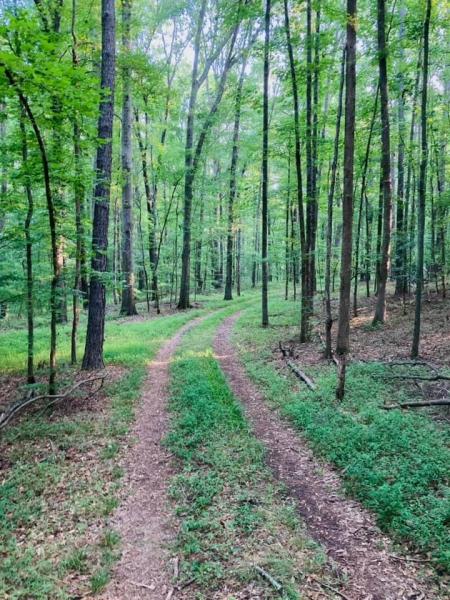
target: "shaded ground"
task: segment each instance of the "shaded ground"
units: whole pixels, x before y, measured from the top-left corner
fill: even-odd
[[[256,434],[266,445],[268,463],[275,474],[287,487],[295,501],[312,537],[323,544],[330,558],[337,566],[343,581],[341,592],[344,598],[355,600],[405,600],[436,598],[433,591],[418,579],[417,569],[411,564],[396,558],[388,540],[376,527],[373,517],[356,502],[345,498],[341,495],[339,478],[333,470],[316,460],[307,445],[292,428],[279,418],[266,404],[262,395],[249,379],[236,355],[230,340],[232,329],[238,314],[224,321],[218,331],[214,348],[223,369],[236,396],[241,399]]]
[[[374,328],[371,325],[377,298],[359,298],[358,316],[352,318],[350,324],[351,360],[363,360],[367,361],[401,359],[408,359],[410,355],[415,304],[411,296],[403,306],[402,299],[389,295],[387,299],[387,320],[385,325]],[[434,293],[425,297],[423,303],[420,354],[423,359],[441,366],[450,366],[450,300]],[[301,363],[305,365],[314,365],[322,361],[323,346],[324,318],[315,318],[314,339],[310,344],[299,344],[298,339],[293,338],[292,343]],[[333,347],[336,341],[337,322],[335,321],[332,328]],[[337,319],[337,301],[334,301],[333,318]]]

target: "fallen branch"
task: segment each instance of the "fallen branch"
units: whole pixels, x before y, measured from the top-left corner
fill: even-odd
[[[11,419],[28,406],[41,400],[50,400],[50,406],[61,400],[71,395],[76,390],[82,386],[89,383],[100,380],[103,382],[99,388],[99,390],[102,386],[106,375],[100,375],[76,383],[63,393],[59,394],[51,395],[46,394],[37,396],[29,396],[25,399],[20,400],[11,405],[6,411],[0,414],[0,430],[4,428],[8,424]]]
[[[257,565],[255,565],[255,570],[264,578],[268,581],[277,592],[281,592],[283,585],[276,580],[275,580],[272,575],[269,574],[266,570],[261,567]]]
[[[405,366],[422,367],[426,367],[434,371],[437,371],[437,368],[429,362],[422,360],[408,360],[403,360],[382,361],[381,364],[392,367],[397,366]]]
[[[450,381],[450,376],[439,374],[427,376],[423,376],[410,374],[405,374],[401,375],[395,375],[383,376],[387,379],[407,379],[425,381],[432,381],[445,380]]]
[[[309,575],[309,577],[319,584],[321,586],[326,589],[328,589],[345,600],[350,600],[350,598],[340,591],[332,586],[324,582],[312,575]]]
[[[439,400],[434,400],[414,402],[410,402],[388,405],[380,407],[386,410],[414,408],[426,407],[435,406],[450,406],[450,399],[437,399]]]
[[[315,391],[316,387],[313,381],[291,361],[287,359],[288,354],[286,350],[279,341],[279,347],[285,359],[287,365],[299,379],[300,379],[313,391]]]
[[[406,556],[404,557],[393,554],[392,554],[387,555],[395,560],[408,562],[423,563],[430,563],[435,561],[433,559],[417,558]]]

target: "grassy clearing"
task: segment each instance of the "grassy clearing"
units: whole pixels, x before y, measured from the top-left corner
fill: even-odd
[[[116,464],[123,441],[133,419],[135,406],[146,371],[146,366],[164,341],[172,336],[182,325],[202,311],[191,311],[162,318],[128,322],[123,319],[108,322],[105,354],[108,363],[118,365],[120,378],[105,389],[107,400],[97,407],[95,399],[92,406],[64,414],[36,414],[28,416],[4,431],[0,443],[2,478],[0,484],[0,598],[33,599],[66,598],[88,592],[99,592],[108,582],[110,568],[119,556],[120,541],[116,533],[108,528],[108,519],[118,504],[122,471]],[[10,331],[0,335],[0,347],[10,347],[12,338],[16,340],[5,368],[21,370],[23,360],[18,342],[23,332]],[[37,332],[37,339],[44,348],[47,332],[40,328]],[[69,339],[61,347],[61,357],[68,349]],[[211,302],[212,307],[222,304],[218,299]]]
[[[287,371],[280,371],[274,361],[273,350],[279,340],[290,340],[297,334],[298,306],[275,298],[271,303],[272,319],[270,329],[264,330],[259,326],[260,316],[258,310],[248,310],[238,323],[235,338],[250,376],[263,388],[268,400],[277,406],[307,438],[316,452],[338,467],[342,474],[346,491],[360,500],[376,514],[380,526],[398,541],[405,543],[433,558],[438,570],[450,571],[450,428],[437,425],[425,414],[395,410],[387,412],[378,408],[388,399],[389,403],[403,400],[405,393],[399,385],[393,386],[381,377],[384,367],[373,363],[350,365],[348,372],[347,393],[344,403],[337,405],[334,398],[336,382],[335,367],[324,364],[317,367],[308,367],[308,371],[317,381],[317,391],[313,393],[293,379]]]
[[[294,507],[283,495],[265,465],[263,449],[250,430],[239,404],[233,396],[213,355],[211,347],[215,329],[224,317],[236,310],[236,305],[210,317],[185,336],[172,370],[172,428],[166,442],[177,459],[179,473],[172,482],[171,493],[181,523],[174,553],[181,557],[180,583],[190,582],[188,598],[212,598],[234,598],[236,593],[251,590],[265,598],[281,597],[270,585],[257,574],[254,564],[262,566],[283,584],[283,598],[298,598],[310,572],[323,574],[325,558],[320,549],[308,539],[298,520]]]

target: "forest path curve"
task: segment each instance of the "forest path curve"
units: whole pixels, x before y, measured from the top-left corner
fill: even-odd
[[[278,480],[285,484],[289,494],[294,500],[312,538],[319,542],[337,567],[345,582],[342,588],[345,597],[354,600],[408,600],[431,599],[437,597],[418,579],[415,565],[394,558],[389,539],[380,532],[372,515],[357,502],[342,495],[339,475],[328,466],[317,460],[308,446],[298,433],[267,404],[263,395],[249,378],[231,341],[233,326],[240,315],[239,311],[223,321],[217,331],[214,342],[214,352],[234,394],[243,404],[248,419],[256,436],[264,443],[267,453],[267,463]]]
[[[142,397],[136,412],[134,427],[131,433],[137,440],[127,453],[122,464],[126,474],[124,489],[126,493],[125,500],[116,513],[112,525],[121,534],[122,556],[114,571],[112,580],[102,596],[102,600],[164,600],[171,589],[170,581],[168,544],[173,537],[171,509],[167,496],[167,488],[173,472],[169,452],[161,443],[168,430],[169,418],[167,407],[170,380],[169,367],[174,354],[184,334],[207,317],[210,313],[187,322],[162,346],[149,366],[147,376],[142,389]]]

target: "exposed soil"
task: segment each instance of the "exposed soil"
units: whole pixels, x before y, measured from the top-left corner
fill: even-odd
[[[339,477],[329,466],[316,460],[305,441],[267,405],[262,394],[250,380],[237,356],[230,338],[238,313],[224,321],[218,329],[214,344],[215,353],[234,393],[242,402],[256,435],[267,447],[267,462],[277,478],[284,483],[295,502],[312,538],[320,542],[342,577],[342,597],[354,600],[413,600],[439,598],[418,576],[418,566],[403,559],[397,559],[388,538],[382,534],[376,525],[373,516],[358,503],[342,496]]]
[[[148,376],[143,388],[143,395],[137,413],[133,433],[137,442],[130,447],[122,463],[126,473],[123,491],[124,501],[113,520],[114,527],[121,535],[123,554],[114,572],[112,581],[103,595],[103,600],[164,600],[171,590],[171,579],[170,558],[167,547],[173,537],[170,506],[167,496],[167,487],[173,472],[169,453],[161,443],[168,429],[167,403],[169,391],[169,367],[173,354],[185,332],[199,323],[205,317],[200,317],[187,323],[160,350],[149,368]]]

